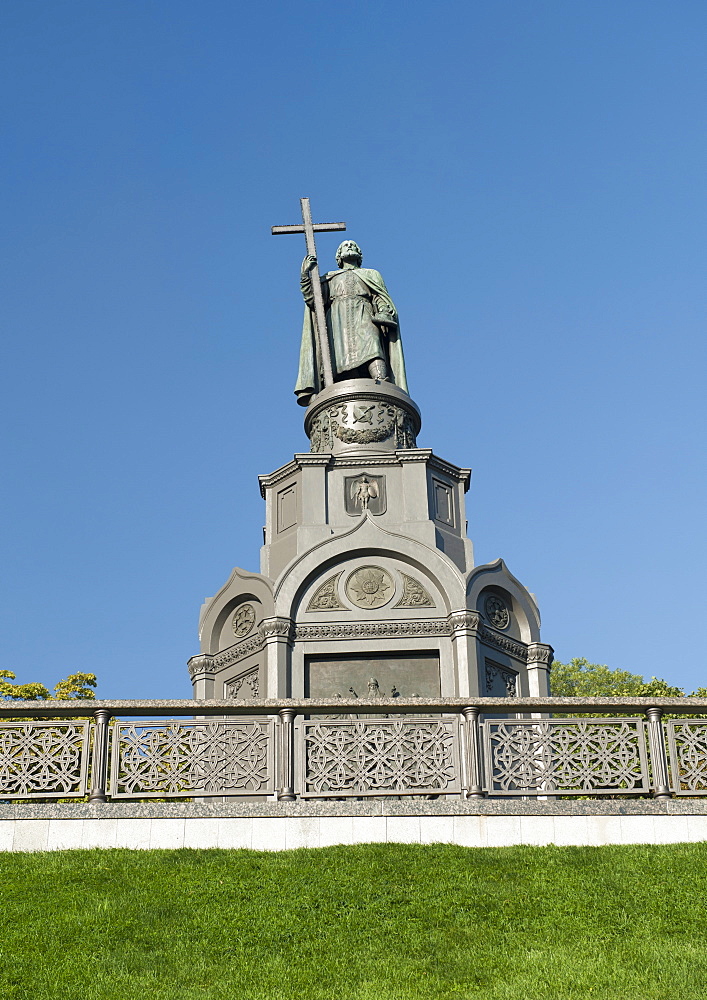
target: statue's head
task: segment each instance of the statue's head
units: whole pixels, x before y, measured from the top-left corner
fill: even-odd
[[[356,262],[359,267],[362,262],[362,252],[358,245],[353,240],[346,240],[340,244],[336,252],[336,263],[340,269],[345,261]]]

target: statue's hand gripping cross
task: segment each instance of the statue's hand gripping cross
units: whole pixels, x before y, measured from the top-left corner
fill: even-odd
[[[331,358],[331,351],[327,332],[326,319],[318,264],[311,269],[312,288],[315,306],[315,324],[322,363],[325,387],[332,385],[334,381]],[[310,203],[308,198],[300,198],[303,225],[272,226],[272,235],[305,233],[307,254],[316,257],[316,250],[314,232],[324,232],[341,231],[346,229],[346,223],[318,224],[312,224]]]

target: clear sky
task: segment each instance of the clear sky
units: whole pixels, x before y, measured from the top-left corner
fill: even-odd
[[[264,513],[256,479],[308,448],[293,389],[301,319],[298,279],[303,239],[270,236],[270,226],[298,221],[299,196],[310,196],[316,221],[346,221],[369,265],[382,271],[401,316],[411,393],[423,411],[420,445],[474,471],[467,507],[478,563],[501,557],[540,601],[544,636],[562,660],[578,655],[691,688],[707,684],[705,661],[705,308],[707,4],[699,2],[525,0],[251,3],[181,0],[25,0],[0,7],[2,262],[0,268],[3,427],[0,609],[3,668],[49,685],[73,670],[95,671],[102,697],[189,697],[186,661],[196,651],[200,602],[220,588],[234,565],[257,571]],[[336,234],[319,240],[323,267],[332,267]]]

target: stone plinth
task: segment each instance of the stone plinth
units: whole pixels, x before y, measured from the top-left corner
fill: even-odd
[[[339,455],[345,455],[393,452],[398,449],[416,448],[416,438],[421,426],[421,413],[408,394],[393,384],[385,382],[379,383],[370,379],[355,379],[334,384],[318,394],[305,413],[305,430],[310,440],[312,452]]]

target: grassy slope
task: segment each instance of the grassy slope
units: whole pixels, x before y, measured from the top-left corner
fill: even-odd
[[[409,998],[484,998],[490,1000],[566,1000],[589,998],[652,1000],[703,1000],[707,993],[707,844],[658,847],[465,849],[449,846],[370,845],[267,854],[248,851],[84,851],[29,855],[0,854],[0,999],[5,1000],[233,1000],[300,998],[310,1000],[401,1000]]]

